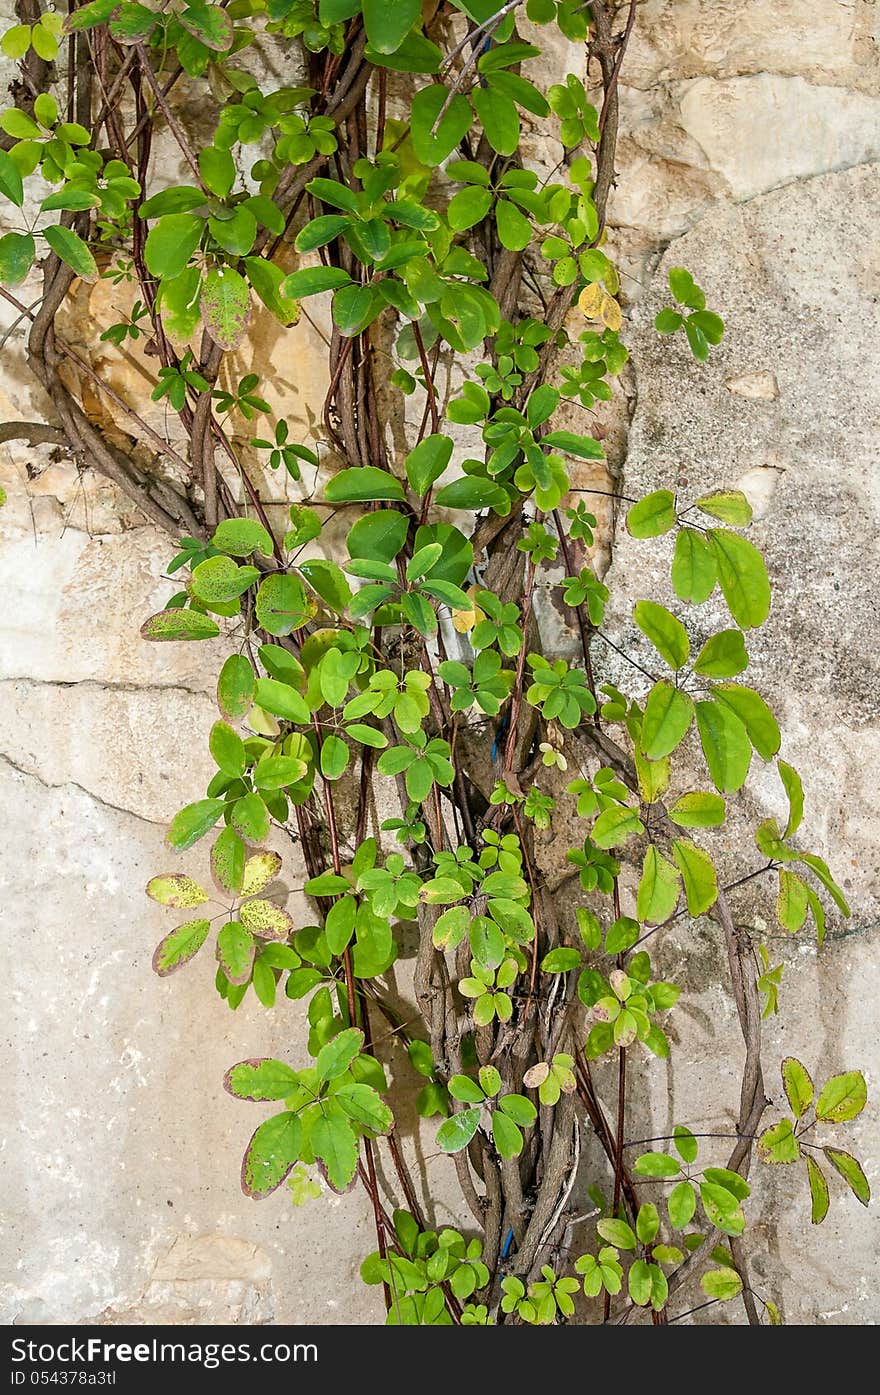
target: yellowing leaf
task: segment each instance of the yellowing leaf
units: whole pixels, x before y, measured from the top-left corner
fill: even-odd
[[[191,908],[205,903],[209,898],[208,894],[200,884],[183,874],[168,874],[152,878],[146,885],[146,894],[161,905],[176,908]]]
[[[253,855],[246,861],[241,890],[241,894],[246,897],[253,896],[262,891],[277,875],[283,863],[279,853],[268,851]]]

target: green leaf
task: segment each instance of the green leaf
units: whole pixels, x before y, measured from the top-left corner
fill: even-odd
[[[234,34],[232,21],[224,9],[217,5],[194,3],[182,11],[179,16],[180,24],[201,43],[213,51],[222,52],[228,51],[233,46]]]
[[[641,740],[645,755],[649,760],[658,760],[670,754],[679,744],[689,729],[694,713],[694,704],[689,695],[662,679],[656,683],[648,696],[643,717]]]
[[[713,695],[717,702],[732,712],[744,726],[753,747],[764,760],[769,761],[779,749],[781,738],[779,727],[775,717],[763,698],[753,689],[734,683],[718,683],[713,689]]]
[[[288,275],[281,284],[281,293],[285,298],[300,299],[351,284],[351,276],[341,268],[329,266],[317,266],[300,269]]]
[[[709,1298],[722,1301],[728,1301],[736,1297],[742,1292],[743,1282],[738,1272],[729,1266],[711,1270],[703,1274],[700,1281],[703,1291]]]
[[[637,1238],[631,1227],[623,1220],[609,1218],[599,1220],[596,1227],[598,1234],[617,1249],[632,1250],[637,1247]]]
[[[217,959],[224,974],[234,986],[245,984],[250,980],[255,950],[255,944],[252,936],[239,921],[230,921],[223,926],[218,935],[217,942]]]
[[[591,831],[591,838],[596,845],[604,850],[621,845],[633,834],[641,834],[645,829],[639,818],[637,811],[625,806],[613,806],[601,812]]]
[[[328,214],[313,219],[304,227],[295,240],[295,247],[298,252],[303,253],[315,250],[326,245],[351,225],[351,217],[343,214]]]
[[[411,487],[418,496],[423,497],[448,466],[452,454],[453,444],[451,438],[441,434],[433,434],[426,437],[406,458],[406,472]]]
[[[211,540],[214,546],[225,554],[238,557],[247,556],[256,551],[269,558],[273,555],[272,539],[267,529],[257,520],[245,518],[229,518],[222,521],[216,529]]]
[[[255,678],[252,666],[245,655],[232,654],[225,661],[218,676],[217,693],[218,705],[223,716],[230,722],[243,718],[249,710],[253,702]]]
[[[671,530],[675,526],[676,518],[674,493],[664,489],[651,493],[630,507],[627,515],[626,526],[632,537],[641,539],[660,536]]]
[[[0,48],[5,56],[14,61],[20,60],[30,50],[31,44],[32,25],[28,24],[14,26],[6,31],[0,41]]]
[[[725,801],[719,795],[709,792],[696,791],[683,795],[668,808],[669,819],[681,827],[712,827],[724,823],[726,808]]]
[[[815,1111],[817,1119],[829,1122],[845,1122],[857,1117],[863,1110],[867,1101],[867,1088],[864,1076],[861,1071],[852,1071],[831,1077],[824,1086],[816,1103]]]
[[[375,1134],[386,1134],[390,1132],[394,1122],[392,1112],[381,1098],[376,1089],[365,1083],[343,1084],[334,1091],[332,1098],[355,1123]]]
[[[253,775],[254,781],[260,790],[272,791],[284,788],[303,779],[306,773],[305,762],[297,758],[283,755],[277,756],[263,755],[254,768]]]
[[[673,1133],[675,1148],[684,1162],[691,1164],[696,1161],[699,1149],[698,1141],[690,1129],[683,1125],[674,1125]]]
[[[669,1178],[678,1175],[681,1169],[678,1161],[668,1154],[660,1152],[649,1152],[638,1157],[633,1166],[633,1171],[637,1176],[659,1178]]]
[[[236,801],[232,810],[232,824],[241,837],[251,843],[260,843],[267,837],[269,829],[269,815],[265,804],[259,793],[253,792]]]
[[[362,7],[364,25],[370,45],[382,54],[392,54],[399,48],[421,15],[421,0],[363,0]]]
[[[574,948],[558,947],[548,952],[541,961],[541,971],[548,973],[560,973],[567,972],[581,965],[581,952]]]
[[[255,611],[258,624],[271,635],[285,636],[302,627],[311,618],[313,611],[299,578],[289,574],[276,573],[266,578],[261,584],[257,593]]]
[[[791,1119],[785,1118],[763,1131],[758,1140],[758,1156],[763,1162],[775,1165],[788,1165],[798,1160],[800,1149],[794,1133],[794,1127]]]
[[[7,198],[17,207],[21,208],[23,203],[23,182],[21,173],[16,163],[6,150],[0,150],[0,194]]]
[[[677,533],[671,571],[671,580],[677,596],[686,603],[700,604],[706,600],[714,589],[717,578],[717,566],[715,554],[710,544],[702,534],[690,528],[681,528]]]
[[[850,908],[840,888],[834,880],[827,865],[822,858],[815,854],[803,853],[799,855],[799,860],[811,868],[844,916],[848,917],[850,913]]]
[[[704,914],[714,903],[718,896],[717,877],[713,862],[707,854],[690,840],[678,839],[672,842],[672,854],[682,874],[689,915],[695,917]]]
[[[435,497],[435,503],[442,507],[476,511],[492,508],[503,514],[509,511],[509,497],[505,489],[494,482],[478,476],[465,476],[444,486],[440,489]]]
[[[537,1108],[527,1097],[514,1093],[503,1095],[499,1102],[500,1109],[512,1119],[521,1127],[528,1128],[533,1126],[537,1118]],[[483,1072],[488,1068],[482,1068]]]
[[[179,926],[164,938],[157,947],[152,960],[152,968],[159,976],[164,977],[174,972],[194,957],[204,942],[210,930],[210,921],[206,919],[195,919]]]
[[[154,641],[204,640],[214,638],[220,634],[219,624],[211,617],[195,610],[172,607],[151,617],[141,625],[140,634],[145,640]]]
[[[238,598],[259,579],[260,572],[252,566],[239,566],[232,558],[216,554],[199,563],[192,571],[191,585],[193,593],[201,600],[209,604],[222,603]]]
[[[666,921],[674,910],[679,898],[680,880],[675,867],[669,862],[651,844],[645,852],[642,875],[639,883],[637,903],[637,916],[640,921],[656,925]]]
[[[376,315],[384,303],[381,296],[371,286],[351,285],[343,287],[336,291],[333,298],[332,311],[333,322],[344,337],[354,337],[362,332]]]
[[[786,1057],[782,1062],[781,1068],[782,1078],[786,1096],[795,1118],[800,1119],[806,1112],[814,1098],[814,1088],[812,1080],[805,1067],[795,1057]]]
[[[684,1229],[690,1222],[695,1212],[696,1206],[696,1193],[690,1181],[682,1181],[673,1188],[669,1195],[667,1204],[670,1221],[675,1229]]]
[[[827,1146],[824,1150],[826,1158],[847,1183],[860,1203],[867,1206],[870,1200],[871,1194],[869,1182],[859,1162],[849,1153]]]
[[[638,922],[627,916],[622,916],[615,920],[607,932],[605,939],[605,950],[607,954],[617,954],[622,953],[634,946],[639,937],[640,927]]]
[[[448,1084],[449,1093],[459,1102],[483,1105],[486,1095],[481,1086],[470,1077],[458,1074],[450,1078]]]
[[[745,670],[749,661],[741,630],[725,630],[709,638],[701,648],[693,666],[694,673],[700,676],[715,678],[730,678]]]
[[[819,1166],[812,1156],[807,1153],[806,1158],[811,1197],[811,1218],[812,1224],[820,1224],[825,1218],[828,1211],[830,1198],[827,1181]]]
[[[170,825],[166,840],[171,847],[183,851],[189,848],[209,831],[217,822],[225,807],[225,800],[215,798],[198,801],[187,805],[175,815]]]
[[[17,140],[28,140],[41,138],[43,134],[35,121],[24,111],[14,106],[4,111],[0,117],[0,126],[6,132]]]
[[[543,439],[544,443],[575,457],[588,460],[601,460],[605,458],[604,449],[600,443],[592,438],[579,435],[567,431],[559,430],[548,433]]]
[[[367,514],[352,526],[347,536],[347,547],[352,558],[367,558],[389,563],[398,555],[406,539],[408,528],[406,516],[396,510],[380,509]]]
[[[786,840],[796,832],[802,821],[804,806],[804,793],[801,779],[797,771],[783,760],[779,759],[776,764],[789,801],[789,813],[786,827],[782,836]]]
[[[231,153],[227,150],[219,149],[215,146],[208,146],[201,149],[198,154],[198,164],[203,184],[212,194],[221,199],[225,199],[232,189],[235,179],[235,165]]]
[[[346,609],[352,598],[352,591],[340,567],[333,562],[323,558],[313,558],[301,562],[299,569],[314,590],[330,608],[340,613]]]
[[[284,1062],[270,1058],[253,1058],[238,1063],[227,1071],[223,1084],[228,1093],[239,1099],[256,1102],[281,1100],[292,1094],[298,1083],[297,1073]]]
[[[737,490],[718,491],[700,498],[695,503],[705,513],[718,519],[723,523],[736,527],[748,526],[752,519],[752,509],[744,492]]]
[[[470,104],[461,92],[450,95],[449,89],[444,84],[432,84],[416,92],[410,108],[410,124],[413,149],[420,162],[433,168],[440,164],[451,154],[472,125],[473,116]],[[441,112],[445,111],[435,130],[434,126]]]
[[[405,501],[404,489],[399,480],[387,471],[374,466],[348,468],[337,472],[328,482],[325,488],[325,499],[330,503],[386,501]]]
[[[659,1212],[653,1203],[647,1202],[640,1205],[637,1217],[636,1226],[638,1239],[645,1245],[651,1244],[659,1232],[660,1223]]]
[[[147,235],[144,254],[148,270],[155,276],[162,278],[175,278],[183,272],[199,244],[205,224],[203,219],[186,213],[172,213],[159,218]]]
[[[439,1127],[436,1140],[439,1147],[447,1153],[459,1152],[466,1147],[476,1132],[479,1125],[481,1110],[477,1107],[460,1111],[452,1115]]]
[[[517,1124],[503,1111],[499,1108],[492,1112],[492,1129],[493,1139],[497,1150],[501,1157],[507,1159],[518,1156],[521,1152],[523,1147],[523,1136]]]
[[[471,100],[490,146],[500,155],[510,156],[517,150],[520,136],[520,121],[516,105],[511,98],[488,87],[476,86],[471,93]]]
[[[344,1113],[330,1105],[325,1105],[324,1110],[313,1123],[309,1141],[312,1152],[323,1161],[328,1182],[336,1191],[344,1191],[355,1177],[359,1152],[358,1138]]]
[[[529,244],[532,237],[532,227],[528,219],[512,201],[503,198],[496,204],[496,223],[499,240],[504,248],[514,251],[523,251]]]
[[[43,234],[50,247],[60,259],[73,269],[76,274],[86,280],[97,279],[98,269],[91,252],[83,240],[73,231],[60,225],[54,225],[44,229]]]
[[[669,308],[664,308],[655,317],[654,326],[658,333],[666,335],[675,333],[680,329],[684,321],[681,314]]]
[[[678,670],[686,664],[690,651],[690,643],[686,630],[679,620],[663,606],[647,600],[641,600],[633,607],[633,617],[637,626],[650,641],[671,668]]]
[[[683,268],[672,268],[668,274],[668,282],[673,295],[678,302],[691,309],[702,310],[705,306],[705,296],[701,289],[697,286],[691,273]]]
[[[244,257],[244,266],[248,282],[267,309],[284,325],[291,325],[297,317],[297,308],[294,301],[286,299],[282,293],[284,274],[280,268],[265,257],[257,256]]]
[[[733,710],[715,701],[696,702],[696,714],[701,743],[713,782],[720,793],[734,793],[741,788],[747,776],[751,759],[751,748],[745,726]]]
[[[492,206],[493,196],[491,189],[470,185],[457,193],[450,202],[447,212],[448,223],[454,231],[465,231],[484,219]]]
[[[243,1192],[254,1199],[263,1199],[281,1185],[299,1158],[302,1140],[302,1125],[298,1115],[291,1112],[283,1112],[263,1122],[256,1130],[247,1147],[242,1165],[241,1184]]]
[[[212,756],[221,771],[235,778],[240,777],[245,771],[247,759],[244,743],[235,731],[222,720],[213,724],[209,737],[209,748]]]
[[[315,1060],[315,1067],[320,1082],[326,1082],[341,1076],[350,1066],[355,1057],[359,1055],[364,1041],[363,1033],[357,1028],[349,1028],[342,1031],[321,1048]]]
[[[250,303],[250,296],[247,283],[241,275],[227,266],[213,267],[203,279],[199,304],[202,317],[207,332],[220,349],[229,350],[237,348],[243,339],[247,325]]]
[[[211,856],[212,873],[219,886],[225,891],[235,894],[241,892],[245,865],[245,845],[232,826],[226,826],[212,845]]]
[[[328,780],[336,780],[344,773],[349,761],[349,750],[344,740],[334,734],[330,734],[324,738],[321,749],[321,772]]]
[[[801,929],[806,918],[808,906],[808,889],[805,882],[800,877],[784,868],[779,868],[779,889],[777,899],[777,917],[781,927],[793,934]]]
[[[732,617],[742,629],[755,628],[763,624],[769,614],[771,595],[770,586],[763,557],[755,546],[737,534],[724,530],[711,529],[707,535],[715,553],[719,583]]]
[[[0,238],[0,282],[13,287],[25,279],[33,263],[36,253],[35,241],[32,235],[10,232]]]

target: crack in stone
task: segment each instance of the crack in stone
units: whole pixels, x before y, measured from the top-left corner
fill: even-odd
[[[0,752],[0,762],[19,775],[33,781],[45,790],[59,790],[70,789],[80,792],[97,805],[112,812],[123,814],[138,821],[155,827],[166,828],[169,820],[155,820],[124,806],[114,804],[102,798],[93,791],[75,781],[69,780],[53,783],[46,780],[34,771],[20,765],[4,752]]]
[[[86,679],[69,680],[55,679],[42,679],[27,675],[1,675],[0,686],[7,684],[25,684],[35,687],[48,687],[60,689],[86,688],[113,693],[133,694],[179,692],[211,701],[210,693],[204,690],[194,689],[183,684],[171,683],[142,684]]]

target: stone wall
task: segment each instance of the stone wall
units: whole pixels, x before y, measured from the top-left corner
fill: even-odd
[[[237,1166],[253,1117],[218,1088],[225,1068],[245,1055],[301,1053],[300,1011],[285,1004],[268,1014],[249,998],[235,1015],[218,1002],[205,964],[164,983],[150,974],[149,955],[168,923],[141,888],[168,861],[162,845],[166,820],[205,785],[215,655],[206,646],[153,648],[138,641],[137,624],[167,597],[168,545],[115,489],[49,447],[0,446],[0,473],[8,493],[0,555],[0,794],[6,831],[1,854],[6,992],[2,1321],[376,1321],[380,1304],[357,1280],[357,1262],[372,1245],[368,1208],[360,1192],[294,1209],[283,1195],[256,1206],[240,1195]],[[684,489],[739,482],[757,508],[756,532],[778,589],[770,624],[753,653],[784,725],[784,751],[806,777],[809,837],[818,851],[833,850],[855,912],[818,955],[806,937],[773,944],[798,969],[768,1030],[768,1082],[779,1103],[777,1059],[793,1051],[822,1072],[860,1064],[877,1092],[878,872],[875,793],[880,777],[875,573],[878,526],[877,241],[880,200],[880,8],[867,0],[644,0],[622,83],[622,140],[611,224],[624,267],[634,368],[628,388],[629,441],[621,467],[628,494],[672,482]],[[753,1243],[756,1275],[796,1321],[843,1323],[877,1322],[877,1218],[836,1194],[826,1225],[811,1231],[801,1186],[784,1170],[761,1178]],[[718,979],[713,927],[702,923],[659,953],[691,986],[676,1016],[675,1097],[668,1103],[666,1065],[644,1070],[658,1134],[676,1118],[727,1128],[736,1105],[731,1004]],[[650,332],[669,265],[690,267],[728,323],[728,337],[705,369]],[[256,325],[252,349],[286,415],[305,432],[313,429],[323,389],[307,327],[279,354]],[[623,596],[665,583],[665,557],[619,531],[609,538],[613,582]],[[47,409],[27,378],[20,327],[2,348],[0,418],[43,419]],[[854,1147],[875,1184],[880,1167],[876,1103],[855,1128]],[[111,311],[85,292],[68,331],[94,353],[93,327]],[[144,362],[107,353],[100,367],[143,401]],[[777,813],[780,795],[771,775],[757,782],[750,813]],[[544,63],[549,81],[583,62],[572,47]]]

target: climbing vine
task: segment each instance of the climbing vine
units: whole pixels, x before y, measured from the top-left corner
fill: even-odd
[[[706,1306],[741,1299],[750,1323],[780,1323],[783,1296],[755,1289],[747,1249],[754,1161],[801,1171],[814,1224],[824,1220],[837,1178],[865,1205],[870,1189],[844,1128],[866,1106],[865,1078],[841,1063],[782,1062],[787,1114],[769,1106],[761,1065],[761,1019],[780,1008],[782,969],[736,908],[740,886],[773,883],[780,930],[824,938],[827,908],[846,917],[848,906],[825,861],[803,847],[804,796],[773,712],[746,674],[749,637],[767,620],[772,594],[744,493],[658,490],[635,502],[580,482],[606,460],[595,417],[628,361],[618,273],[605,232],[619,122],[618,85],[637,5],[595,0],[263,0],[70,3],[65,17],[22,0],[0,46],[22,74],[1,120],[0,189],[9,230],[0,239],[0,294],[14,306],[53,424],[7,423],[1,437],[62,443],[81,464],[114,481],[169,538],[167,605],[142,623],[146,642],[223,640],[208,789],[174,816],[167,839],[182,861],[148,881],[147,895],[182,918],[155,949],[156,973],[211,972],[229,1009],[247,998],[308,1023],[308,1060],[249,1059],[230,1066],[225,1090],[263,1108],[242,1160],[242,1188],[260,1200],[287,1184],[288,1203],[317,1205],[324,1189],[364,1188],[375,1224],[375,1252],[362,1256],[361,1277],[381,1293],[389,1323],[489,1325],[680,1320],[696,1306],[679,1291],[696,1277]],[[677,986],[651,960],[665,939],[686,943],[700,917],[712,918],[743,1038],[715,1045],[744,1063],[734,1128],[708,1135],[679,1122],[668,1137],[644,1137],[632,1065],[675,1056]],[[232,372],[258,302],[283,330],[329,311],[324,413],[306,442],[272,409],[258,371]],[[78,283],[103,277],[126,289],[129,311],[100,336],[111,353],[147,347],[156,414],[116,393],[64,338],[56,317]],[[669,565],[661,597],[628,597],[639,654],[605,615],[611,598],[597,562],[590,494],[610,493],[631,536]],[[683,339],[707,373],[725,325],[687,269],[673,268],[655,331]],[[728,814],[757,763],[774,766],[789,808],[785,826],[766,818],[739,849],[742,871],[725,885],[715,864],[732,846]],[[435,1229],[433,1191],[417,1182],[397,1103],[411,1097],[432,1151],[430,1180],[447,1168],[460,1189],[460,1229]],[[544,89],[535,75],[569,44],[587,49],[592,87],[561,69]],[[277,877],[300,866],[312,924],[291,915]],[[210,838],[211,888],[185,871],[187,850]],[[192,135],[194,110],[213,127],[206,143]],[[278,480],[287,496],[285,526],[276,527]],[[112,431],[93,406],[101,397],[116,413]],[[550,843],[565,847],[563,871],[547,862]],[[169,184],[169,146],[185,171]]]

